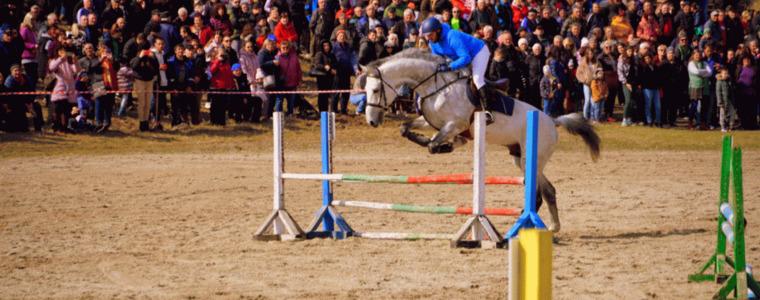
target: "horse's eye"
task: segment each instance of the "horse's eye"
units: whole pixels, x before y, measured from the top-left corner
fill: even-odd
[[[373,93],[379,93],[379,89],[375,89],[374,88]]]

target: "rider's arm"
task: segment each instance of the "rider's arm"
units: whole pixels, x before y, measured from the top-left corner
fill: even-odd
[[[449,64],[452,70],[456,70],[465,67],[469,65],[473,59],[468,50],[466,45],[459,39],[450,39],[449,42],[449,46],[454,49],[456,54],[458,58]]]

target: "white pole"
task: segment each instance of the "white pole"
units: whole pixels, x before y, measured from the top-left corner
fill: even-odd
[[[519,262],[519,243],[518,241],[519,237],[509,239],[508,249],[509,247],[508,264],[508,283],[507,300],[516,300],[520,299],[519,288],[520,269]]]
[[[284,168],[283,153],[282,128],[283,130],[282,112],[273,112],[273,178],[274,182],[273,189],[273,210],[280,210],[284,209],[283,194],[284,193],[282,173]],[[273,226],[274,235],[278,235],[283,233],[284,226],[279,218],[275,218]]]
[[[486,145],[485,140],[486,128],[484,112],[475,112],[473,124],[474,126],[473,163],[472,183],[473,193],[472,216],[480,216],[485,214],[485,179]],[[482,225],[477,221],[472,228],[472,238],[477,241],[482,240]]]

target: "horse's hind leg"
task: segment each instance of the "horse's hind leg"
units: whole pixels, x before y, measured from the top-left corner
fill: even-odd
[[[551,217],[551,223],[548,228],[554,232],[559,232],[561,227],[558,213],[558,209],[556,201],[556,189],[548,179],[542,174],[539,177],[538,186],[539,192],[537,198],[537,209],[539,205],[538,199],[543,198],[546,200],[547,204]]]

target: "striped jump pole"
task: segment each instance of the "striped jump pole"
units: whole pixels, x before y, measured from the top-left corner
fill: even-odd
[[[284,190],[283,181],[284,165],[282,136],[283,126],[283,117],[282,112],[274,112],[272,117],[273,127],[273,210],[262,225],[257,230],[254,234],[254,239],[265,240],[275,239],[284,240],[299,238],[304,237],[304,232],[297,224],[289,213],[285,210],[284,201]],[[272,227],[273,234],[269,235],[265,233]]]
[[[370,239],[397,240],[451,240],[453,235],[452,234],[436,233],[411,233],[389,232],[353,232],[352,236]]]
[[[436,214],[446,214],[469,215],[473,214],[473,208],[469,207],[441,206],[431,206],[389,203],[384,203],[364,201],[340,200],[333,200],[332,204],[335,206],[352,207],[356,207],[370,209],[389,210],[402,212]],[[504,208],[485,208],[485,215],[506,216],[520,216],[520,209]]]
[[[281,176],[286,179],[307,180],[333,181],[350,182],[377,183],[419,184],[473,184],[473,173],[468,173],[441,175],[406,176],[384,175],[348,174],[319,174],[297,173],[286,173]],[[496,176],[489,176],[484,179],[485,185],[523,185],[523,177]]]

